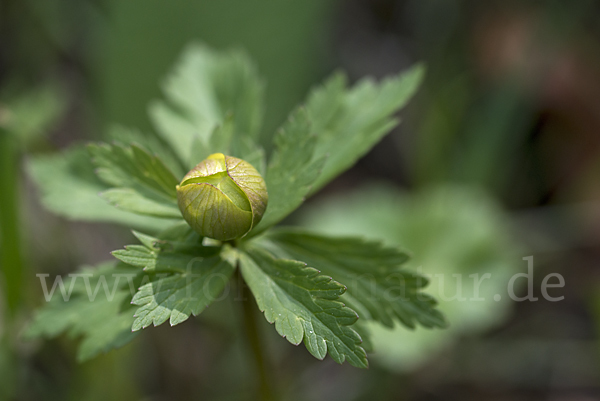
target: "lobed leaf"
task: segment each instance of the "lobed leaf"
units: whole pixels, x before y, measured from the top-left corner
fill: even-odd
[[[339,364],[347,360],[351,365],[364,368],[368,366],[365,350],[360,346],[362,339],[350,326],[358,320],[357,314],[338,300],[345,290],[344,286],[303,263],[298,261],[273,258],[270,254],[261,249],[249,248],[245,254],[240,255],[240,265],[242,276],[248,285],[267,321],[274,323],[277,332],[291,343],[297,345],[303,341],[309,352],[318,359],[324,359],[327,353]]]
[[[244,159],[246,155],[230,151],[230,146],[243,138],[256,140],[260,128],[263,111],[263,87],[254,67],[245,54],[237,51],[223,52],[215,52],[200,44],[193,44],[186,49],[180,60],[163,85],[163,90],[166,100],[154,102],[150,108],[150,115],[158,132],[171,146],[185,165],[191,168],[206,157],[201,155],[220,152]],[[213,147],[216,142],[211,140],[212,136],[224,134],[214,128],[224,124],[229,116],[231,120],[231,134],[228,139],[217,141],[219,148]]]
[[[113,251],[112,255],[116,258],[130,265],[139,267],[146,271],[161,271],[185,273],[191,264],[198,258],[211,257],[218,255],[221,248],[219,247],[204,246],[197,242],[183,242],[162,240],[140,233],[134,231],[134,235],[141,241],[142,245],[127,245],[124,250]]]
[[[234,271],[234,266],[229,261],[216,257],[199,260],[184,273],[178,273],[142,286],[131,301],[141,307],[136,310],[136,318],[131,329],[135,331],[152,325],[157,326],[169,320],[171,326],[184,322],[192,314],[196,316],[217,299],[225,287]]]
[[[422,188],[417,191],[403,192],[393,185],[371,184],[315,204],[307,209],[302,221],[306,228],[332,235],[359,235],[376,240],[380,239],[392,246],[401,245],[411,250],[414,256],[406,265],[423,272],[432,280],[426,291],[440,300],[438,308],[451,324],[447,330],[421,330],[411,333],[398,326],[393,331],[375,324],[370,326],[375,349],[379,354],[379,361],[396,370],[409,371],[424,365],[452,343],[466,335],[488,331],[502,323],[510,314],[511,300],[505,296],[499,302],[493,297],[505,290],[510,277],[520,270],[519,246],[508,224],[510,220],[497,202],[479,188],[461,185],[439,185]],[[464,285],[487,274],[491,274],[494,280],[483,280],[480,286]]]
[[[219,254],[220,248],[203,246],[198,244],[173,242],[161,240],[135,232],[142,245],[130,245],[124,250],[112,252],[114,256],[124,262],[137,267],[143,267],[145,271],[157,273],[156,279],[142,285],[132,299],[132,303],[139,307],[134,314],[136,318],[131,327],[134,332],[153,324],[157,326],[169,320],[171,325],[176,325],[188,319],[190,315],[198,315],[220,295],[234,271],[235,261],[224,251],[223,256]]]
[[[151,191],[168,199],[176,199],[176,186],[179,182],[158,157],[151,155],[138,145],[134,144],[128,147],[117,144],[89,144],[88,148],[94,164],[97,168],[96,173],[102,181],[115,187],[139,189]]]
[[[41,193],[41,201],[44,206],[56,214],[72,219],[96,222],[111,222],[154,232],[164,225],[164,221],[146,216],[140,216],[117,209],[97,195],[102,191],[108,189],[107,185],[98,179],[94,173],[94,168],[85,149],[78,147],[73,147],[59,154],[33,156],[27,160],[27,171],[37,185]]]
[[[306,110],[300,109],[294,113],[278,133],[275,139],[276,148],[268,166],[265,179],[269,196],[269,205],[260,223],[249,235],[254,236],[280,221],[292,212],[303,202],[313,183],[317,178],[325,161],[325,157],[315,158],[314,155],[317,138],[311,134],[311,127]]]
[[[128,147],[117,144],[94,144],[87,147],[97,168],[96,172],[102,181],[117,188],[105,192],[101,195],[111,204],[123,210],[139,214],[165,218],[182,218],[177,203],[176,187],[179,182],[157,156],[150,155],[142,148],[134,144]]]
[[[360,82],[353,88],[347,88],[346,78],[341,74],[336,74],[321,88],[314,90],[309,97],[306,108],[295,111],[275,137],[275,149],[268,166],[266,176],[267,188],[269,192],[269,206],[263,219],[250,235],[254,236],[280,221],[297,208],[309,194],[315,192],[352,165],[365,154],[386,134],[398,123],[393,116],[408,100],[414,93],[420,84],[425,69],[421,66],[417,66],[403,74],[385,80],[378,85],[368,78]]]
[[[347,290],[342,299],[359,312],[360,316],[377,321],[388,327],[393,327],[394,319],[413,329],[417,323],[427,328],[446,327],[445,317],[436,309],[437,302],[430,296],[421,292],[428,282],[425,278],[399,267],[409,259],[406,254],[393,247],[385,246],[379,242],[350,237],[332,237],[314,234],[307,231],[288,229],[278,229],[268,233],[266,237],[275,248],[271,248],[278,256],[302,260],[326,274],[334,277],[347,285]]]
[[[370,79],[364,79],[352,88],[347,88],[347,78],[341,73],[336,74],[327,81],[325,85],[312,91],[306,105],[313,131],[318,135],[318,142],[315,152],[316,158],[328,155],[323,171],[312,187],[311,192],[315,192],[351,166],[385,136],[399,122],[393,115],[405,105],[417,90],[424,76],[424,66],[417,65],[406,72],[384,80],[378,84]]]
[[[142,145],[149,153],[158,157],[173,174],[177,177],[183,177],[187,171],[185,167],[167,144],[160,138],[153,134],[144,133],[136,129],[125,127],[119,125],[115,125],[110,127],[107,133],[107,142],[116,143],[125,146],[132,144]]]

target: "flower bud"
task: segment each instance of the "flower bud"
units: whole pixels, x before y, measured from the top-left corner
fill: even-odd
[[[250,164],[243,160],[220,153],[216,153],[211,155],[187,173],[180,184],[176,187],[177,191],[178,205],[185,220],[196,232],[203,236],[223,241],[231,240],[243,236],[259,223],[265,211],[268,201],[268,196],[265,181],[255,168]]]

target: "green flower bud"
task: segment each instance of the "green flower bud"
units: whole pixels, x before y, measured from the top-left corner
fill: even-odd
[[[185,176],[177,188],[178,205],[186,222],[198,233],[203,236],[223,241],[231,240],[243,236],[259,223],[267,207],[268,197],[265,181],[255,168],[250,164],[243,160],[216,152],[200,163]]]

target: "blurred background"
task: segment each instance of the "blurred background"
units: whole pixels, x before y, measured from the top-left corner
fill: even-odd
[[[152,132],[146,112],[149,101],[160,96],[160,82],[186,44],[197,39],[218,49],[243,48],[255,61],[267,84],[266,138],[313,87],[337,68],[346,71],[354,82],[365,76],[380,78],[423,60],[429,69],[423,87],[401,116],[404,122],[359,163],[310,200],[288,222],[328,232],[365,235],[411,251],[410,266],[434,277],[428,291],[437,297],[452,326],[444,331],[371,328],[375,350],[369,371],[314,360],[303,347],[292,347],[264,321],[262,325],[276,384],[285,400],[600,400],[600,16],[600,3],[593,0],[303,0],[185,0],[0,0],[0,269],[0,400],[247,400],[256,378],[249,366],[236,311],[229,302],[218,302],[197,318],[175,327],[151,328],[125,347],[81,364],[75,360],[77,341],[66,335],[47,341],[25,341],[20,334],[44,299],[35,273],[68,274],[83,264],[95,264],[110,258],[109,252],[134,241],[128,229],[95,222],[73,222],[49,212],[40,202],[40,192],[30,175],[38,160],[61,160],[57,153],[71,145],[104,138],[112,123]],[[512,302],[506,291],[511,275],[527,272],[527,256],[534,256],[533,288],[538,302]],[[448,277],[489,273],[494,277],[480,285],[480,301],[461,301],[456,282],[436,280],[436,274]],[[549,290],[553,297],[565,296],[561,302],[545,301],[539,290],[545,275],[560,273],[566,286]],[[470,287],[464,284],[462,296],[471,299]],[[526,296],[525,279],[516,294]]]

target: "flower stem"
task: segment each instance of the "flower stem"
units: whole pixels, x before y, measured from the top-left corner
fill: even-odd
[[[257,322],[257,318],[261,318],[258,314],[259,310],[240,272],[239,264],[238,263],[237,274],[237,281],[239,285],[239,294],[242,304],[243,320],[246,338],[253,356],[254,364],[258,375],[259,383],[257,398],[263,401],[270,401],[274,400],[267,364],[258,329]]]

